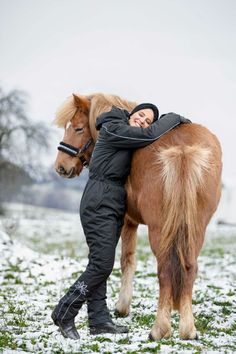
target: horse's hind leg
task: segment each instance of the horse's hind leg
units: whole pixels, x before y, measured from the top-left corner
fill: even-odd
[[[156,320],[151,330],[150,334],[150,338],[155,340],[159,340],[163,338],[169,338],[171,335],[171,318],[172,300],[171,279],[169,270],[168,265],[158,273],[159,282],[159,289],[160,289]]]
[[[169,338],[171,335],[171,320],[172,298],[171,273],[171,267],[170,262],[167,258],[162,267],[158,267],[159,289],[160,289],[156,320],[151,330],[149,337],[154,340],[159,340],[163,338]],[[157,238],[158,232],[149,231],[149,238],[152,250],[157,258]]]
[[[192,294],[193,284],[196,276],[197,270],[197,260],[188,265],[186,270],[183,276],[183,288],[182,293],[180,298],[179,309],[180,313],[179,332],[181,339],[197,339],[197,334],[196,329],[194,323],[194,319],[192,309]]]
[[[135,254],[137,239],[137,230],[138,224],[133,224],[126,216],[124,225],[122,229],[121,237],[122,241],[121,267],[122,273],[121,284],[121,288],[118,301],[116,304],[116,313],[122,316],[126,316],[129,314],[131,301],[132,300],[133,288],[132,284],[135,271],[136,267],[136,263]]]

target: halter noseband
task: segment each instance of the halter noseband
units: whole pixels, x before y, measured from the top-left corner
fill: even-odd
[[[93,142],[93,140],[94,139],[90,138],[85,145],[81,148],[77,148],[69,144],[63,143],[65,142],[60,142],[59,147],[58,145],[58,150],[63,152],[71,156],[72,157],[79,157],[79,158],[81,162],[84,167],[88,167],[89,163],[86,159],[84,155],[84,153],[89,147]]]

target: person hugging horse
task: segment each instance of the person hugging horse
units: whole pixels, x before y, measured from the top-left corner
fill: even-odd
[[[100,131],[90,163],[89,178],[82,196],[80,207],[80,217],[86,239],[89,249],[88,264],[85,270],[60,300],[51,314],[54,324],[58,326],[63,336],[75,340],[80,338],[75,325],[75,318],[84,302],[87,302],[89,327],[92,335],[107,333],[128,333],[128,327],[118,325],[113,322],[106,303],[106,294],[107,280],[112,271],[115,258],[115,251],[120,235],[126,209],[126,195],[125,184],[127,176],[129,175],[133,150],[147,146],[175,127],[182,123],[192,123],[187,119],[174,113],[169,113],[159,117],[159,110],[153,103],[142,103],[134,108],[131,112],[113,106],[111,111],[103,113],[96,119],[96,129]]]

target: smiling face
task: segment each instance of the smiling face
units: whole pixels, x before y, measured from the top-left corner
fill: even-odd
[[[129,121],[129,125],[136,127],[147,128],[153,122],[154,118],[154,113],[152,109],[146,108],[147,109],[142,109],[136,112],[131,115]]]

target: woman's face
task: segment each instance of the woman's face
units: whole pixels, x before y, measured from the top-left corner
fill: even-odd
[[[129,123],[130,126],[145,128],[146,128],[153,122],[154,118],[154,113],[152,109],[146,108],[148,109],[142,109],[134,113],[130,116]]]

